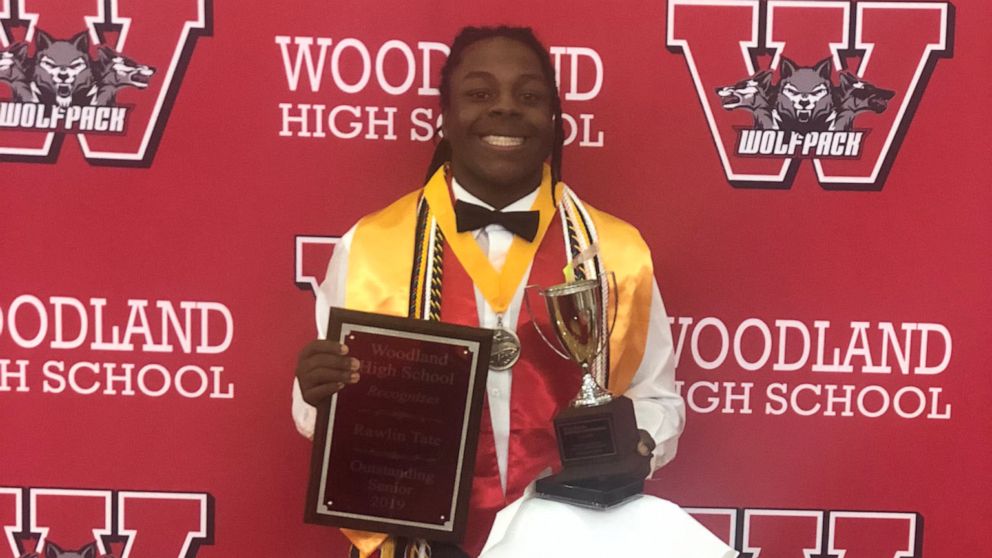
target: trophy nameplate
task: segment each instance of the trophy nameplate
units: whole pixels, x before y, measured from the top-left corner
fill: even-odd
[[[562,472],[537,480],[536,491],[540,496],[586,507],[606,509],[620,504],[641,494],[647,469],[647,458],[637,452],[639,437],[631,399],[619,396],[606,403],[594,406],[575,406],[564,409],[555,417],[554,422],[562,468]]]

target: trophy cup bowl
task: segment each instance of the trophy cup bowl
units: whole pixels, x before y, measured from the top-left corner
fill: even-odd
[[[603,305],[602,288],[598,280],[581,280],[554,286],[538,291],[545,300],[555,336],[565,351],[558,351],[543,334],[539,328],[538,331],[547,343],[561,355],[579,364],[583,370],[582,385],[578,394],[569,405],[573,407],[590,407],[605,404],[613,399],[612,394],[602,388],[592,372],[594,363],[608,342],[610,330],[604,331],[601,316]]]
[[[606,509],[620,504],[642,493],[647,459],[636,451],[639,437],[631,400],[623,396],[614,396],[601,386],[604,365],[597,379],[594,369],[596,361],[607,347],[612,328],[605,325],[604,291],[610,291],[615,302],[617,293],[614,275],[608,272],[606,285],[599,279],[574,281],[536,290],[545,301],[554,336],[562,348],[555,346],[540,328],[531,309],[529,299],[525,296],[525,304],[540,337],[559,355],[580,365],[583,371],[582,384],[576,397],[555,416],[554,423],[562,466],[562,472],[538,480],[536,485],[538,496],[592,508]]]

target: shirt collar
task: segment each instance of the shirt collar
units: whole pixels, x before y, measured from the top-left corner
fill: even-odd
[[[453,197],[457,200],[481,206],[487,209],[491,210],[504,212],[509,211],[527,211],[532,208],[537,198],[540,187],[539,186],[530,193],[499,210],[497,210],[492,206],[473,195],[460,185],[456,179],[452,176],[451,182]]]

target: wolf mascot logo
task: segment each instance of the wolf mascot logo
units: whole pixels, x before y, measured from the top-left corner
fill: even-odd
[[[754,120],[753,128],[762,130],[776,128],[775,112],[774,105],[777,91],[771,84],[772,74],[771,70],[765,70],[732,85],[718,88],[717,95],[721,97],[722,107],[726,110],[742,109],[752,113]]]
[[[804,134],[811,131],[852,130],[855,116],[864,112],[882,113],[895,95],[894,91],[879,88],[846,71],[840,73],[840,84],[836,87],[831,80],[831,58],[824,59],[812,67],[802,67],[787,58],[782,59],[780,81],[772,86],[772,70],[764,70],[731,86],[719,87],[716,91],[725,110],[743,109],[752,113],[755,130],[780,129]]]
[[[669,50],[684,57],[727,180],[734,187],[788,189],[803,164],[812,167],[821,186],[827,189],[858,190],[881,189],[922,97],[923,90],[939,59],[953,56],[954,7],[948,2],[875,2],[795,0],[668,0],[666,42]]]
[[[141,64],[106,46],[100,46],[99,51],[99,81],[100,85],[93,97],[93,104],[101,106],[116,104],[116,96],[119,90],[129,87],[144,89],[148,87],[150,78],[155,72],[154,68]]]
[[[147,11],[142,3],[128,3],[126,17],[118,15],[120,0],[99,0],[91,2],[43,3],[54,8],[30,12],[38,3],[21,0],[0,3],[0,160],[55,163],[67,137],[78,141],[84,157],[92,163],[129,166],[150,166],[199,36],[212,34],[212,0],[174,0],[166,10]]]
[[[14,101],[36,103],[66,109],[71,105],[114,106],[118,90],[127,87],[145,89],[156,69],[136,62],[106,46],[99,46],[97,60],[91,59],[88,32],[84,31],[67,40],[58,40],[38,28],[35,41],[35,56],[27,57],[28,45],[24,43],[16,43],[3,51],[0,60],[0,81],[10,84]],[[19,123],[23,124],[25,118],[19,118]]]
[[[831,128],[841,130],[851,130],[856,115],[863,112],[882,113],[887,107],[889,101],[894,97],[895,92],[879,88],[861,79],[849,72],[841,72],[839,90],[835,89],[837,96],[835,118]]]
[[[92,64],[88,54],[89,48],[88,33],[84,31],[67,40],[56,40],[42,30],[37,30],[36,54],[32,62],[34,78],[32,84],[36,91],[38,100],[45,104],[55,104],[66,109],[70,104],[89,104],[87,101],[95,82],[92,69]]]
[[[25,102],[34,100],[34,95],[30,86],[29,72],[30,72],[29,62],[27,57],[28,45],[24,43],[17,43],[5,49],[0,49],[0,83],[5,83],[11,90],[14,101]]]
[[[833,116],[833,105],[831,75],[831,60],[828,58],[821,61],[811,68],[799,67],[787,58],[783,58],[781,66],[781,79],[778,85],[779,94],[776,105],[776,109],[781,122],[780,127],[784,129],[803,133],[814,130],[821,130],[828,127],[828,118]]]

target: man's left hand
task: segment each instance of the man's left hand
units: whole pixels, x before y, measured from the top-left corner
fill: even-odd
[[[643,457],[643,462],[642,473],[645,478],[649,476],[652,472],[651,463],[652,457],[652,453],[656,445],[651,435],[646,430],[639,430],[639,440],[637,446],[638,454]]]
[[[646,457],[650,457],[656,446],[655,442],[650,434],[642,429],[638,431],[639,435],[639,440],[637,448],[639,454]]]

